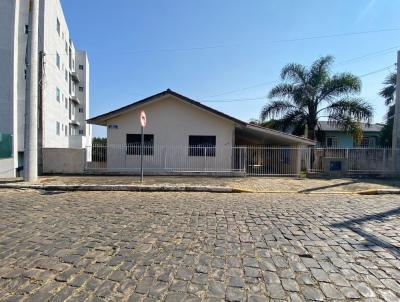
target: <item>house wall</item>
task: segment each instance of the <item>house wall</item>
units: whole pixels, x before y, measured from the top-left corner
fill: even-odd
[[[61,148],[43,148],[43,173],[48,174],[80,174],[84,172],[85,158],[85,149]]]
[[[333,136],[337,137],[338,141],[338,148],[353,148],[354,146],[354,141],[353,136],[349,133],[342,132],[338,131],[325,131],[325,137]],[[376,143],[379,144],[379,133],[373,132],[365,132],[363,133],[364,137],[371,137],[373,136],[377,137]],[[325,141],[324,140],[323,145],[325,145]]]
[[[176,166],[185,169],[189,167],[196,169],[204,168],[211,170],[214,164],[218,163],[218,166],[228,170],[232,167],[232,147],[234,139],[234,130],[235,126],[233,122],[225,119],[171,96],[166,96],[161,99],[154,102],[148,103],[142,107],[126,112],[118,117],[112,118],[107,121],[107,125],[116,125],[118,129],[108,127],[107,132],[107,142],[109,147],[107,154],[107,165],[108,169],[112,169],[125,167],[132,168],[139,168],[140,160],[140,156],[136,155],[126,155],[125,151],[116,145],[126,145],[126,134],[140,134],[140,127],[139,118],[141,110],[145,110],[147,117],[147,126],[145,129],[145,134],[154,134],[154,144],[159,149],[154,149],[154,156],[145,156],[145,167],[156,170],[165,168],[164,163],[161,159],[167,157],[176,162]],[[189,135],[216,135],[216,157],[206,157],[208,158],[188,156]]]

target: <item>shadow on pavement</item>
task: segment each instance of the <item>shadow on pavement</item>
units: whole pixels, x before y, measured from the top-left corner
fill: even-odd
[[[338,228],[346,228],[365,238],[369,243],[363,245],[368,247],[373,246],[378,246],[386,249],[392,253],[395,257],[400,258],[400,248],[392,244],[387,242],[376,236],[363,230],[359,225],[365,222],[374,221],[383,221],[388,218],[392,216],[400,216],[400,207],[376,214],[366,215],[358,218],[345,221],[341,223],[332,224],[333,227]]]
[[[318,187],[308,188],[303,190],[297,191],[300,193],[306,193],[321,190],[331,188],[348,185],[355,184],[359,182],[357,181],[352,180],[352,181],[345,182],[333,184],[331,185],[322,186]]]

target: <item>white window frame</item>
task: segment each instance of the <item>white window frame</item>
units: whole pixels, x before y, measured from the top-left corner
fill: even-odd
[[[330,136],[326,136],[325,142],[325,146],[328,148],[337,148],[338,146],[338,137],[333,135],[328,135]],[[328,146],[328,139],[331,139],[332,143],[332,145],[330,146]]]

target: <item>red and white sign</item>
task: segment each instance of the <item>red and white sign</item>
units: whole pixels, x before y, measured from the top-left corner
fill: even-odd
[[[146,127],[147,120],[146,119],[146,115],[144,111],[141,111],[140,116],[140,123],[143,128]]]

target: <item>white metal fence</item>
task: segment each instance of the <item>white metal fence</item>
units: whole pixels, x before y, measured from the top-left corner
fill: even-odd
[[[400,149],[380,148],[360,148],[311,148],[303,152],[303,156],[306,169],[309,173],[321,173],[325,172],[324,159],[343,159],[346,166],[347,175],[363,175],[368,174],[391,175],[396,174],[396,160],[400,160]]]
[[[199,147],[175,146],[145,145],[144,150],[144,173],[149,174],[203,174],[240,175],[275,175],[296,176],[303,172],[318,174],[326,173],[326,160],[342,160],[346,167],[346,175],[376,174],[387,175],[395,173],[395,155],[400,156],[400,151],[384,148],[328,148],[253,146],[239,146],[231,147],[225,146]],[[113,172],[138,173],[140,169],[140,145],[95,145],[87,148],[88,159],[86,163],[85,170],[89,172]]]

